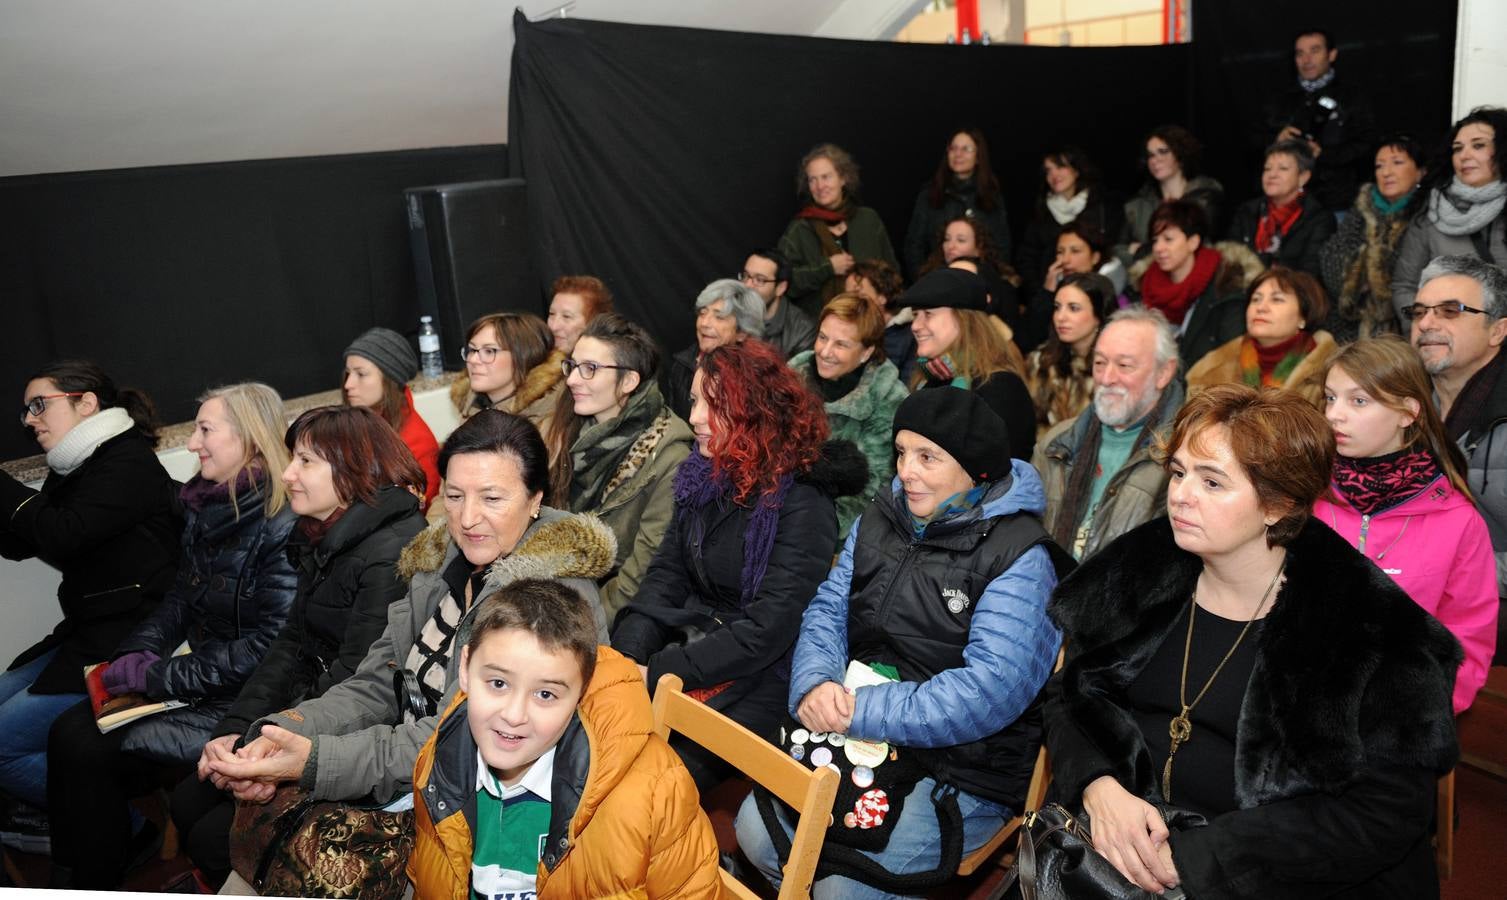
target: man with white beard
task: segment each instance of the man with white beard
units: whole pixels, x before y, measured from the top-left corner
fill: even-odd
[[[1401,311],[1411,322],[1411,341],[1432,378],[1435,398],[1449,438],[1457,443],[1468,462],[1467,482],[1488,528],[1497,563],[1499,598],[1507,598],[1507,376],[1507,359],[1500,350],[1507,339],[1507,270],[1472,256],[1440,256],[1424,267],[1414,303]],[[1505,600],[1498,622],[1497,665],[1507,660],[1507,604]]]
[[[1056,541],[1082,561],[1120,535],[1164,512],[1168,475],[1154,453],[1160,437],[1164,439],[1185,396],[1177,376],[1178,354],[1175,332],[1161,312],[1137,306],[1116,311],[1101,330],[1093,352],[1094,403],[1077,417],[1056,424],[1038,443],[1033,462],[1045,485],[1047,506],[1043,524]]]

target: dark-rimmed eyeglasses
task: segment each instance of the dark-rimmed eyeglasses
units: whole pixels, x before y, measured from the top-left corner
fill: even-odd
[[[1415,303],[1403,308],[1402,313],[1407,319],[1414,321],[1422,319],[1429,311],[1433,311],[1436,317],[1447,320],[1455,319],[1463,313],[1478,314],[1485,315],[1485,310],[1468,306],[1461,301],[1453,300],[1435,304],[1429,304]]]
[[[48,400],[62,398],[75,398],[83,396],[83,392],[63,392],[47,395],[38,395],[27,401],[20,416],[21,421],[24,425],[28,417],[34,417],[39,418],[45,414]]]
[[[749,283],[761,287],[777,283],[778,279],[760,274],[752,273],[745,271],[740,271],[736,277],[740,282]]]
[[[472,356],[476,356],[484,364],[489,364],[495,361],[502,348],[495,346],[478,347],[468,344],[459,349],[462,359],[468,361]]]
[[[579,362],[568,358],[561,361],[562,372],[568,378],[574,370],[579,369],[584,380],[591,380],[599,369],[627,370],[629,367],[614,365],[602,364],[590,361]]]

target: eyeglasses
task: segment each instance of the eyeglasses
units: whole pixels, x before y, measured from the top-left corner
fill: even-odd
[[[47,395],[39,395],[26,402],[20,417],[23,426],[29,416],[39,418],[45,413],[48,400],[60,398],[75,398],[84,396],[82,392],[66,392]]]
[[[483,364],[489,364],[495,361],[502,348],[495,346],[478,347],[467,344],[461,348],[460,352],[463,360],[469,361],[472,356],[476,356]]]
[[[1171,155],[1173,151],[1167,147],[1163,147],[1147,150],[1145,154],[1146,159],[1151,159]]]
[[[1455,300],[1434,304],[1426,304],[1416,303],[1403,308],[1402,312],[1407,319],[1415,321],[1421,320],[1429,311],[1433,311],[1436,317],[1446,320],[1452,320],[1464,313],[1485,315],[1485,310],[1467,306],[1463,302]]]
[[[628,370],[626,366],[602,364],[590,361],[579,362],[568,358],[561,361],[561,366],[564,376],[569,377],[573,370],[579,369],[584,380],[591,380],[599,369]]]
[[[739,281],[752,284],[761,287],[777,283],[778,279],[758,274],[751,273],[744,271],[740,271],[736,277]]]

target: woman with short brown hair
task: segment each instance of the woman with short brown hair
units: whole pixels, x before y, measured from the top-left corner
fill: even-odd
[[[1327,487],[1336,451],[1332,434],[1319,410],[1291,392],[1229,384],[1209,388],[1183,406],[1167,445],[1168,515],[1131,531],[1088,560],[1058,588],[1049,611],[1064,632],[1070,658],[1051,688],[1046,720],[1055,791],[1090,817],[1094,847],[1128,880],[1153,893],[1181,884],[1191,897],[1278,896],[1438,896],[1431,836],[1435,780],[1458,759],[1450,693],[1460,645],[1391,580],[1309,511]]]

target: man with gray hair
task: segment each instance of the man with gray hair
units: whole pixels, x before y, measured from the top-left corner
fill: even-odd
[[[756,291],[735,279],[725,278],[711,282],[698,296],[695,302],[695,344],[673,355],[664,370],[662,387],[665,401],[676,415],[688,419],[690,407],[690,387],[700,355],[716,347],[753,338],[762,338],[764,333],[764,301]]]
[[[1411,323],[1411,340],[1433,380],[1435,396],[1448,436],[1459,444],[1468,462],[1468,484],[1488,526],[1497,564],[1499,598],[1507,598],[1507,376],[1507,363],[1500,349],[1507,338],[1507,270],[1472,256],[1438,256],[1423,269],[1416,298],[1401,311]],[[1497,663],[1504,660],[1503,616],[1498,617]]]
[[[1054,426],[1040,439],[1032,462],[1043,479],[1047,499],[1044,526],[1057,542],[1082,561],[1112,540],[1164,511],[1168,476],[1154,454],[1159,438],[1165,438],[1185,393],[1177,377],[1178,355],[1175,331],[1160,311],[1137,306],[1116,311],[1100,331],[1093,351],[1094,402],[1079,415]]]

